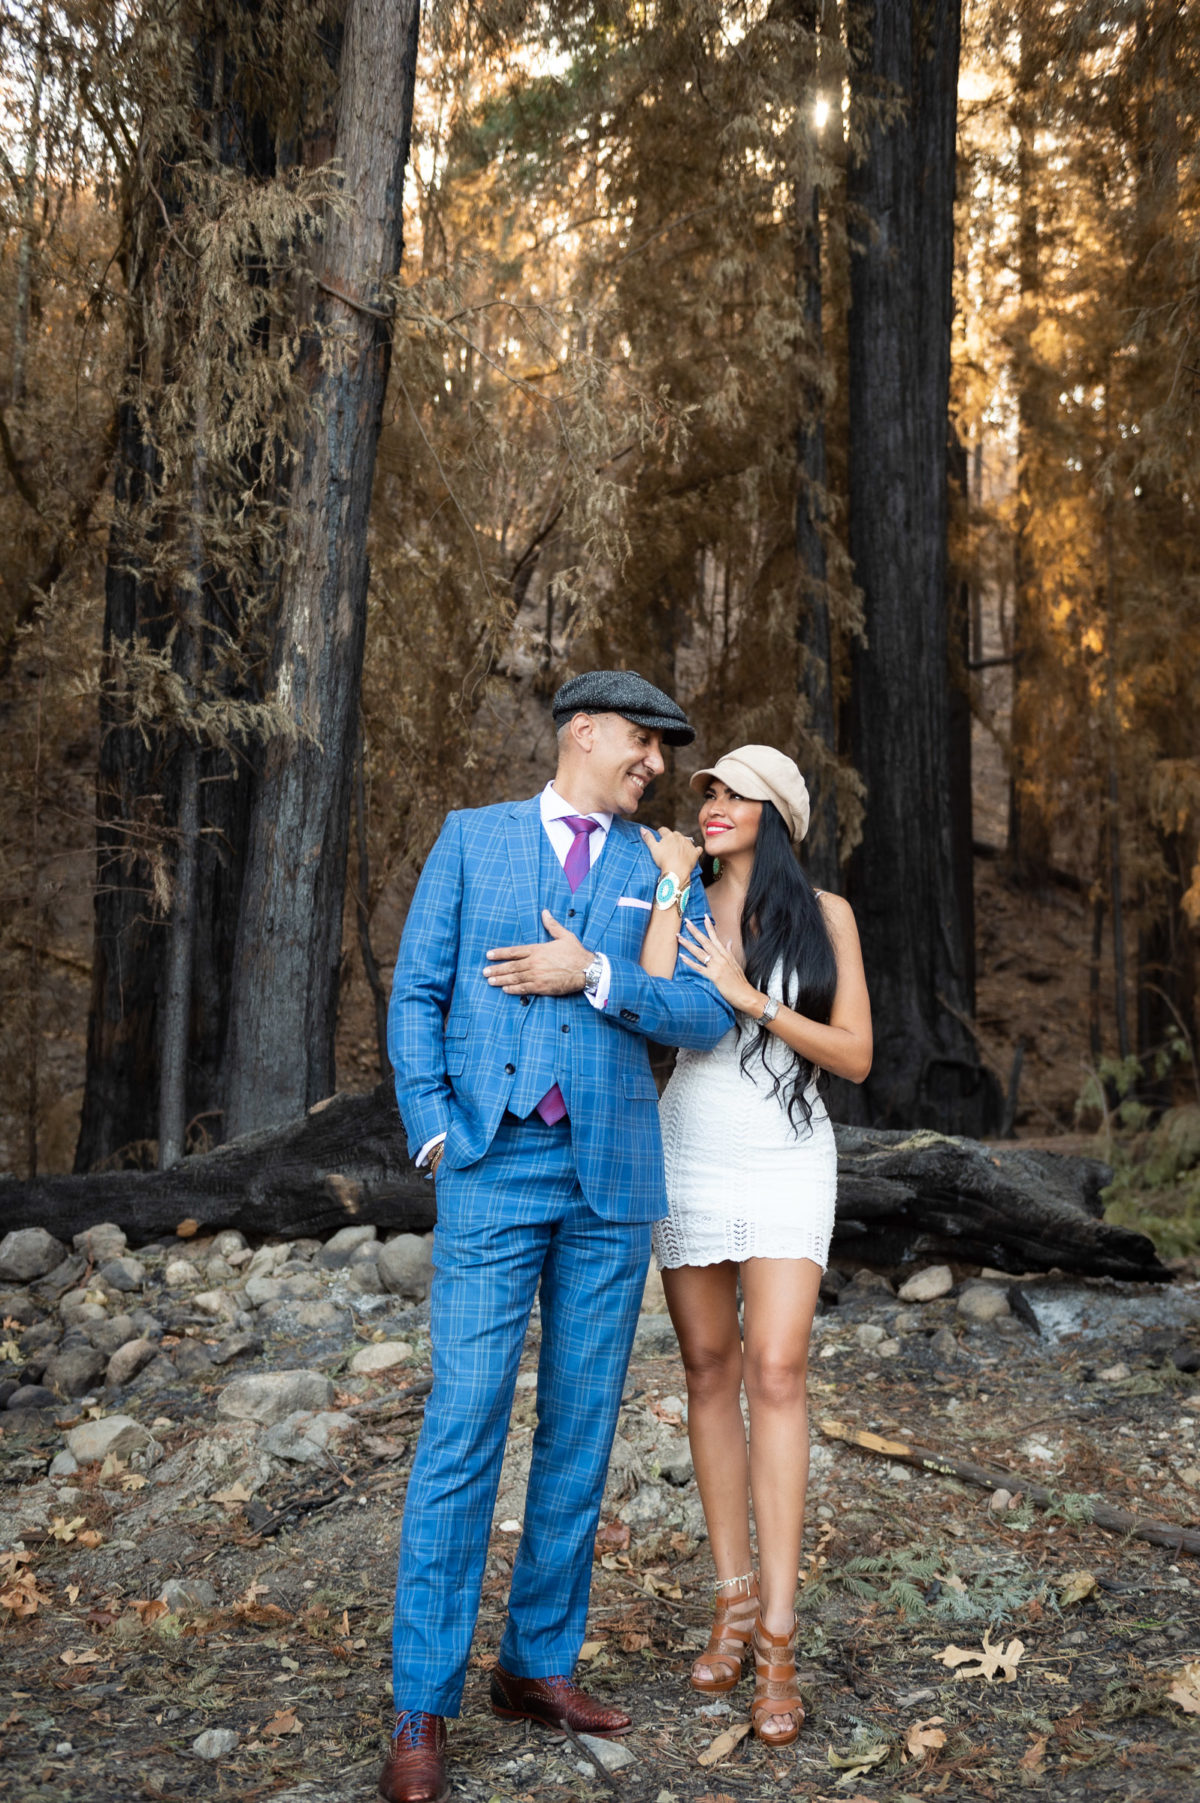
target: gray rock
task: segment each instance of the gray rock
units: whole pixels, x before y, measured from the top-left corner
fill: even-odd
[[[174,1371],[183,1378],[190,1379],[204,1376],[212,1370],[214,1361],[211,1351],[196,1340],[188,1338],[181,1341],[174,1351],[173,1360]]]
[[[839,1303],[855,1300],[867,1295],[877,1294],[891,1297],[895,1293],[891,1281],[883,1274],[864,1267],[856,1271],[848,1284],[839,1295]]]
[[[7,1409],[10,1397],[23,1385],[14,1378],[0,1379],[0,1410]]]
[[[337,1307],[334,1303],[328,1300],[320,1300],[299,1304],[295,1311],[295,1320],[299,1326],[314,1329],[342,1327],[348,1319],[346,1311]]]
[[[954,1285],[953,1275],[948,1265],[942,1264],[924,1268],[905,1281],[898,1289],[897,1294],[900,1300],[912,1303],[923,1303],[935,1300],[949,1293]]]
[[[423,1300],[432,1285],[433,1270],[431,1245],[424,1237],[412,1234],[401,1234],[386,1242],[380,1250],[377,1268],[386,1290],[390,1293],[414,1300]]]
[[[224,1420],[253,1421],[262,1426],[272,1426],[300,1410],[315,1412],[329,1409],[334,1397],[334,1385],[325,1375],[309,1370],[249,1374],[235,1379],[218,1395],[216,1409],[218,1417]]]
[[[263,1342],[259,1336],[251,1332],[241,1331],[230,1334],[210,1354],[212,1364],[222,1366],[231,1362],[239,1356],[251,1356],[263,1352]]]
[[[192,1298],[193,1307],[215,1319],[222,1319],[232,1322],[236,1313],[236,1306],[226,1291],[221,1290],[198,1291]]]
[[[871,1323],[864,1323],[856,1327],[854,1336],[856,1343],[860,1349],[870,1351],[876,1350],[887,1337],[885,1330],[881,1326]]]
[[[282,1296],[288,1300],[307,1301],[322,1298],[326,1293],[326,1284],[313,1272],[306,1271],[282,1278]]]
[[[690,1482],[694,1474],[693,1462],[689,1454],[685,1453],[660,1465],[660,1474],[665,1481],[676,1487],[683,1487]]]
[[[120,1347],[110,1357],[105,1376],[106,1386],[112,1388],[120,1387],[131,1381],[156,1355],[157,1349],[154,1343],[147,1339],[133,1339]]]
[[[87,1339],[104,1357],[111,1357],[121,1346],[138,1337],[136,1326],[131,1316],[124,1314],[120,1314],[87,1325]]]
[[[892,1333],[898,1337],[905,1337],[923,1332],[925,1323],[922,1310],[916,1307],[910,1307],[897,1312],[892,1323]]]
[[[28,1357],[33,1354],[47,1352],[58,1344],[62,1336],[62,1329],[53,1321],[42,1321],[30,1326],[21,1336],[21,1345],[23,1353]]]
[[[985,1325],[1012,1313],[1005,1292],[991,1285],[975,1284],[965,1289],[957,1300],[956,1311],[961,1319],[973,1325]]]
[[[285,1244],[274,1246],[263,1245],[256,1250],[248,1264],[244,1268],[244,1277],[272,1276],[279,1266],[286,1262],[291,1248]]]
[[[192,1743],[192,1751],[197,1757],[209,1761],[216,1761],[226,1756],[235,1750],[239,1743],[239,1734],[231,1729],[214,1729],[203,1731]]]
[[[168,1259],[163,1271],[163,1281],[169,1289],[178,1289],[188,1287],[199,1281],[199,1274],[193,1262],[185,1258],[176,1257]]]
[[[139,1387],[143,1394],[176,1382],[178,1373],[168,1354],[160,1352],[142,1371],[139,1378]]]
[[[39,1384],[22,1384],[17,1387],[9,1397],[7,1408],[11,1411],[26,1409],[39,1410],[58,1406],[59,1400],[50,1390]]]
[[[606,1772],[615,1772],[637,1763],[637,1755],[623,1742],[606,1740],[587,1734],[579,1734],[578,1739],[587,1751]],[[593,1768],[581,1760],[576,1762],[578,1770],[587,1775],[592,1776]]]
[[[677,1349],[676,1335],[669,1316],[651,1315],[640,1315],[635,1330],[635,1344],[642,1354],[662,1353],[674,1353]]]
[[[947,1326],[940,1329],[933,1335],[930,1341],[931,1350],[940,1358],[955,1357],[962,1349],[952,1329]]]
[[[205,1280],[211,1287],[220,1287],[233,1284],[236,1280],[236,1268],[221,1255],[214,1254],[206,1261],[204,1269]]]
[[[201,1578],[192,1578],[184,1580],[172,1579],[163,1584],[158,1600],[165,1602],[171,1612],[180,1612],[185,1610],[211,1608],[218,1602],[218,1593],[210,1583]]]
[[[0,1279],[11,1282],[28,1283],[45,1276],[61,1263],[66,1253],[66,1247],[42,1228],[23,1228],[8,1232],[0,1242]]]
[[[264,1449],[276,1457],[296,1463],[311,1464],[328,1464],[327,1450],[339,1439],[355,1431],[354,1419],[345,1413],[334,1411],[315,1414],[299,1411],[267,1430],[261,1443]]]
[[[379,1269],[377,1257],[366,1261],[352,1261],[347,1270],[345,1281],[350,1294],[362,1296],[380,1296],[388,1293]]]
[[[350,1359],[350,1370],[357,1376],[370,1376],[390,1370],[407,1362],[412,1356],[414,1348],[410,1342],[400,1341],[385,1341],[364,1346]]]
[[[81,1423],[67,1434],[67,1447],[80,1465],[89,1464],[113,1455],[122,1459],[151,1444],[152,1436],[143,1425],[131,1417],[123,1414],[116,1414]]]
[[[283,1296],[283,1281],[273,1276],[253,1275],[246,1280],[244,1287],[247,1298],[252,1307],[260,1308],[267,1304],[279,1301]]]
[[[69,1450],[63,1449],[56,1454],[49,1467],[48,1476],[52,1479],[68,1478],[75,1475],[79,1469],[78,1461]]]
[[[32,1326],[40,1320],[40,1312],[25,1291],[18,1290],[0,1293],[0,1320],[7,1318],[16,1322],[23,1327]]]
[[[86,1327],[92,1324],[105,1321],[109,1318],[107,1308],[92,1298],[97,1292],[74,1290],[64,1297],[60,1305],[60,1317],[65,1325]]]
[[[632,1528],[647,1528],[661,1525],[666,1507],[661,1489],[654,1485],[643,1485],[636,1492],[618,1511],[619,1518]]]
[[[108,1261],[120,1258],[127,1249],[127,1236],[120,1227],[112,1223],[102,1223],[90,1227],[75,1235],[73,1239],[74,1250],[98,1267]]]
[[[227,1229],[218,1233],[214,1238],[212,1245],[213,1254],[228,1260],[232,1254],[247,1250],[247,1243],[243,1234],[239,1230]]]
[[[43,1373],[44,1383],[64,1397],[79,1397],[93,1389],[103,1375],[107,1361],[101,1352],[89,1345],[58,1352],[48,1362]]]
[[[88,1267],[88,1261],[80,1254],[70,1253],[36,1285],[43,1296],[53,1299],[58,1298],[81,1281]]]
[[[325,1269],[338,1269],[350,1262],[351,1256],[363,1246],[377,1243],[377,1229],[371,1225],[344,1227],[333,1234],[316,1255],[316,1262]]]
[[[140,1290],[146,1278],[146,1267],[138,1260],[127,1255],[108,1260],[99,1270],[99,1278],[111,1289],[124,1293],[129,1293]]]

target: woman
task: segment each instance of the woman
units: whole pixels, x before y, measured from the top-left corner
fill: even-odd
[[[795,1673],[795,1589],[800,1562],[809,1447],[805,1379],[809,1334],[833,1228],[837,1150],[815,1079],[823,1069],[860,1083],[871,1069],[872,1041],[869,1004],[854,916],[845,900],[813,891],[792,850],[808,828],[807,787],[794,761],[770,747],[746,745],[691,778],[703,797],[699,819],[704,848],[714,858],[705,931],[676,932],[679,915],[661,905],[672,878],[686,883],[697,851],[678,834],[664,835],[653,849],[665,876],[643,948],[642,965],[654,975],[673,974],[676,952],[714,984],[736,1011],[736,1026],[709,1053],[682,1052],[660,1104],[670,1216],[654,1228],[655,1249],[686,1372],[690,1444],[717,1573],[715,1617],[710,1642],[692,1668],[691,1683],[701,1692],[726,1692],[738,1683],[747,1650],[755,1654],[756,1690],[750,1718],[757,1737],[773,1746],[796,1739],[804,1716]],[[752,1497],[760,1561],[754,1576],[748,1500]],[[749,1408],[749,1449],[741,1409],[743,1384]],[[738,1320],[739,1277],[744,1305],[744,1339]]]

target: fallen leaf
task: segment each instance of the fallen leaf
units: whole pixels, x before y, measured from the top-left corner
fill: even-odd
[[[698,1756],[698,1763],[704,1767],[712,1766],[728,1755],[750,1732],[750,1724],[746,1722],[733,1725],[715,1738]]]
[[[1063,1580],[1058,1589],[1058,1600],[1061,1607],[1083,1600],[1097,1591],[1097,1581],[1095,1575],[1086,1569],[1069,1573]]]
[[[178,1238],[193,1238],[199,1231],[199,1224],[195,1219],[188,1217],[181,1221],[175,1231]]]
[[[951,1573],[941,1576],[938,1580],[944,1587],[961,1594],[966,1594],[967,1586],[964,1580],[956,1574]]]
[[[1068,1675],[1048,1670],[1042,1673],[1042,1682],[1058,1686],[1066,1686],[1069,1682]]]
[[[125,1461],[117,1455],[110,1452],[103,1461],[99,1475],[99,1481],[103,1484],[125,1472],[127,1468]]]
[[[631,1530],[628,1524],[614,1521],[602,1525],[596,1534],[595,1543],[597,1549],[608,1551],[622,1551],[628,1548],[631,1538]]]
[[[663,1577],[647,1572],[643,1580],[643,1589],[649,1596],[661,1596],[673,1600],[681,1600],[682,1594],[680,1586],[669,1577]]]
[[[945,1719],[939,1715],[912,1725],[907,1732],[905,1745],[908,1756],[914,1759],[923,1759],[928,1751],[945,1746],[946,1736],[941,1726]]]
[[[1192,1660],[1175,1672],[1170,1674],[1173,1682],[1167,1693],[1168,1699],[1178,1704],[1186,1713],[1200,1714],[1200,1660]]]
[[[251,1494],[239,1480],[226,1489],[215,1493],[211,1494],[208,1500],[226,1507],[235,1507],[251,1500]]]
[[[827,1751],[827,1759],[830,1766],[845,1773],[847,1781],[883,1762],[888,1756],[890,1749],[886,1743],[879,1743],[853,1752],[839,1754],[831,1746]]]
[[[651,1638],[648,1634],[640,1632],[629,1632],[622,1635],[619,1643],[622,1651],[628,1653],[639,1651],[651,1644]]]
[[[605,1645],[605,1641],[594,1640],[584,1642],[580,1649],[579,1656],[580,1660],[587,1661],[595,1659]]]
[[[69,1602],[73,1605],[77,1600],[80,1594],[80,1586],[75,1584],[70,1584],[66,1586],[65,1593]]]
[[[97,1649],[90,1649],[83,1652],[77,1652],[72,1649],[67,1649],[59,1655],[61,1662],[71,1667],[87,1664],[98,1663],[102,1657]]]
[[[144,1475],[136,1474],[129,1474],[122,1479],[121,1487],[124,1492],[135,1492],[145,1487],[148,1481]]]
[[[1048,1737],[1043,1735],[1037,1735],[1033,1737],[1032,1743],[1018,1763],[1020,1769],[1027,1771],[1034,1771],[1040,1768],[1044,1761]]]
[[[734,1803],[734,1799],[727,1793],[705,1793],[696,1799],[694,1803]]]
[[[80,1545],[93,1550],[103,1544],[103,1536],[98,1530],[90,1529],[84,1529],[79,1532],[78,1539]]]
[[[280,1710],[262,1727],[262,1734],[275,1738],[302,1732],[302,1724],[291,1710]]]
[[[86,1526],[86,1518],[81,1516],[68,1522],[61,1516],[54,1516],[51,1527],[51,1534],[54,1539],[62,1543],[70,1543],[76,1538],[80,1530]]]
[[[16,1364],[22,1363],[21,1346],[14,1340],[10,1338],[0,1342],[0,1359]]]
[[[154,1621],[169,1613],[167,1602],[157,1599],[131,1599],[128,1606],[138,1614],[143,1625],[152,1625]]]
[[[1006,1647],[993,1646],[985,1630],[981,1649],[965,1649],[952,1644],[935,1656],[935,1661],[956,1669],[955,1676],[961,1678],[982,1677],[991,1683],[1001,1674],[1004,1682],[1013,1682],[1016,1677],[1016,1668],[1025,1651],[1024,1643],[1015,1637]],[[978,1661],[969,1666],[966,1661]]]

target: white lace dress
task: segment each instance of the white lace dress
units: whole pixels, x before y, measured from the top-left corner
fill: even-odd
[[[660,1101],[669,1215],[653,1227],[654,1250],[660,1268],[710,1264],[758,1257],[805,1258],[826,1268],[835,1212],[837,1157],[832,1126],[814,1083],[806,1091],[812,1110],[811,1126],[793,1128],[755,1049],[744,1072],[740,1057],[746,1041],[733,1027],[709,1052],[679,1050],[676,1067]],[[786,1047],[772,1036],[768,1049],[773,1069],[784,1075],[791,1057]],[[768,992],[783,1000],[777,972]]]

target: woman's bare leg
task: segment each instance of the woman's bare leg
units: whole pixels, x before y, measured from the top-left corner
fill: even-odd
[[[737,1307],[738,1266],[730,1262],[707,1266],[686,1266],[662,1271],[664,1291],[681,1350],[687,1388],[689,1441],[718,1580],[738,1579],[752,1569],[749,1523],[749,1470],[745,1425],[741,1409],[742,1349]],[[697,1665],[697,1675],[708,1680],[712,1674],[707,1666]],[[734,1598],[738,1589],[732,1584],[718,1595]]]
[[[750,1413],[749,1469],[759,1554],[761,1614],[764,1625],[773,1634],[789,1633],[793,1625],[809,1464],[809,1442],[806,1379],[809,1342],[821,1277],[820,1267],[808,1259],[748,1259],[741,1267],[745,1336],[743,1375]],[[784,1717],[772,1717],[768,1726],[782,1729],[787,1725]]]

